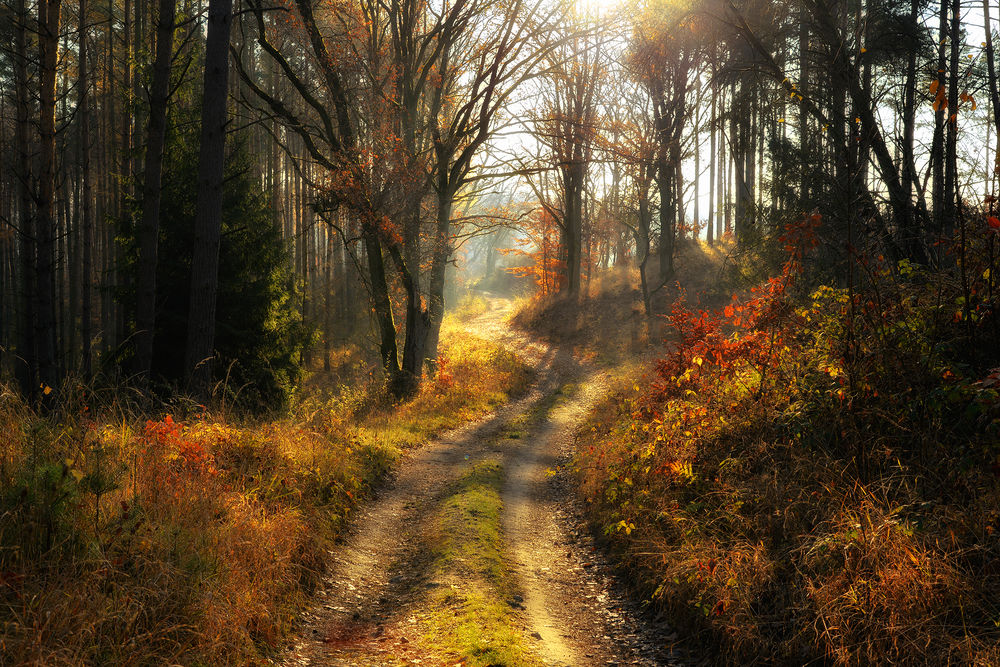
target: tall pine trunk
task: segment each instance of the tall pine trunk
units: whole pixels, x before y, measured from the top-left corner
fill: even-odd
[[[158,261],[158,244],[160,221],[162,169],[166,128],[166,115],[170,81],[170,71],[175,18],[175,0],[160,0],[152,85],[150,92],[150,110],[148,122],[141,219],[137,232],[139,256],[138,263],[135,344],[136,348],[136,373],[146,378],[151,370],[156,312],[156,277]]]
[[[941,224],[942,234],[945,239],[950,239],[955,229],[957,210],[957,120],[960,80],[959,80],[961,0],[952,0],[951,10],[952,14],[949,33],[950,47],[948,106],[946,115],[944,174],[944,185],[941,204],[942,218]]]
[[[715,219],[714,221],[717,154],[717,121],[718,103],[717,105],[718,92],[715,79],[716,75],[715,56],[713,51],[711,82],[710,136],[710,149],[708,173],[709,179],[709,185],[708,210],[706,226],[706,240],[709,245],[713,245],[715,241]]]
[[[988,77],[988,86],[993,115],[993,121],[997,135],[1000,136],[1000,91],[998,87],[994,46],[992,34],[992,20],[990,14],[990,0],[983,0],[983,9],[985,32],[985,47]],[[989,161],[994,157],[987,155]],[[992,168],[988,170],[992,172]]]
[[[698,241],[701,220],[700,215],[700,183],[701,175],[700,148],[701,144],[700,139],[702,122],[701,120],[702,89],[700,85],[695,107],[695,118],[693,130],[694,158],[693,201],[693,220],[694,226],[692,232],[692,240]]]
[[[90,168],[91,156],[90,113],[88,58],[88,0],[79,0],[79,48],[78,109],[80,134],[81,224],[80,232],[82,249],[81,270],[81,306],[82,370],[84,377],[89,377],[92,371],[92,289],[93,239],[92,192]]]
[[[721,87],[719,91],[718,112],[718,118],[719,154],[717,160],[717,172],[716,181],[717,185],[716,206],[716,236],[721,241],[726,230],[726,220],[727,160],[726,135],[724,130],[725,116],[725,89]]]
[[[210,0],[209,5],[205,65],[201,142],[199,161],[197,204],[195,222],[189,314],[186,348],[185,369],[189,386],[200,396],[207,397],[212,377],[211,359],[214,349],[220,239],[221,234],[223,183],[227,114],[230,30],[232,19],[232,0]]]
[[[39,79],[40,84],[39,105],[39,181],[37,199],[36,235],[37,239],[37,305],[38,311],[35,330],[38,355],[39,382],[44,386],[55,388],[58,383],[55,287],[56,270],[55,251],[56,234],[55,201],[56,129],[55,124],[60,0],[40,0],[38,5]]]
[[[28,87],[26,26],[28,17],[25,0],[18,0],[15,35],[15,56],[14,60],[16,93],[16,116],[17,188],[19,204],[20,248],[21,315],[18,354],[21,359],[18,375],[22,389],[27,395],[37,388],[37,353],[35,333],[36,306],[35,291],[35,266],[36,248],[34,231],[35,227],[31,188],[32,177],[29,150],[29,114],[30,96]]]
[[[948,28],[947,16],[948,12],[948,0],[941,0],[939,19],[939,39],[937,65],[937,91],[938,97],[935,101],[935,119],[930,154],[932,185],[932,208],[933,222],[940,236],[942,228],[943,216],[944,168],[944,142],[945,122],[948,110],[943,102],[946,82],[946,55],[945,44],[947,40]]]

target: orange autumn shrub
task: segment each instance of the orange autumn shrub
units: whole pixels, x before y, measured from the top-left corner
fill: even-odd
[[[593,411],[581,430],[575,466],[581,491],[606,537],[650,597],[694,638],[700,652],[718,662],[743,663],[750,659],[787,664],[821,661],[842,664],[934,663],[993,664],[1000,659],[997,601],[1000,597],[1000,493],[997,438],[1000,428],[1000,395],[997,391],[996,303],[991,284],[994,239],[987,225],[970,242],[956,274],[936,274],[903,261],[893,265],[883,258],[857,257],[865,279],[855,285],[806,287],[801,278],[815,219],[801,222],[786,233],[788,259],[777,276],[715,311],[696,311],[678,302],[669,315],[677,339],[643,377],[623,378],[615,392]]]

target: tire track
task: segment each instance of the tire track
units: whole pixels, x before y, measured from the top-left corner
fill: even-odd
[[[615,586],[606,566],[600,566],[592,541],[584,539],[574,502],[552,474],[572,446],[572,430],[603,390],[602,376],[580,366],[572,355],[513,332],[505,323],[512,304],[506,299],[490,298],[490,310],[467,324],[469,333],[490,338],[520,352],[537,369],[536,383],[526,396],[480,421],[454,431],[415,452],[402,463],[392,484],[357,514],[342,543],[332,554],[329,573],[301,632],[279,663],[287,666],[336,665],[467,664],[423,642],[423,618],[439,610],[429,609],[429,591],[452,584],[452,575],[433,576],[428,555],[440,493],[478,461],[500,458],[507,475],[502,489],[505,550],[510,569],[522,592],[509,602],[509,621],[521,630],[526,642],[546,665],[669,664],[675,661],[661,652],[663,627],[646,627]],[[562,389],[571,383],[581,383],[571,397]]]

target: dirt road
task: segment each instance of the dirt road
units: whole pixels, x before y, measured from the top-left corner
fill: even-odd
[[[678,663],[664,647],[671,637],[667,628],[643,623],[623,595],[581,524],[560,465],[569,455],[573,427],[601,391],[603,374],[577,364],[570,354],[536,342],[510,330],[505,324],[510,302],[491,297],[490,310],[467,324],[470,334],[494,338],[523,354],[537,370],[537,380],[528,395],[484,420],[455,431],[412,454],[388,489],[358,514],[341,547],[331,554],[330,573],[300,636],[282,659],[284,665],[609,665],[653,665]]]

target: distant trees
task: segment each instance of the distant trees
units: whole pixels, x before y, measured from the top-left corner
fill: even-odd
[[[605,113],[611,121],[600,136],[602,148],[608,159],[621,166],[624,214],[619,214],[619,222],[629,230],[634,248],[634,260],[639,272],[641,294],[646,316],[652,316],[651,290],[647,273],[647,267],[652,250],[653,230],[654,178],[657,166],[658,138],[654,128],[653,114],[649,97],[629,79],[622,79],[612,89],[613,93],[605,103],[609,107]]]
[[[661,283],[672,279],[675,245],[678,234],[678,222],[683,222],[683,216],[678,213],[684,199],[681,195],[682,171],[682,134],[689,119],[690,111],[688,99],[697,58],[697,43],[689,38],[690,26],[685,23],[685,17],[672,16],[654,12],[640,20],[633,30],[629,60],[629,73],[644,90],[649,99],[655,145],[653,157],[653,177],[659,196],[659,276]]]
[[[534,122],[533,134],[545,150],[545,168],[554,178],[554,183],[534,187],[540,202],[560,230],[560,247],[563,272],[560,287],[573,296],[580,294],[584,239],[584,199],[596,144],[597,116],[602,84],[606,70],[606,56],[602,48],[603,39],[595,29],[581,33],[575,25],[565,27],[569,36],[549,58],[547,75],[541,89],[542,110]]]

